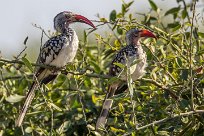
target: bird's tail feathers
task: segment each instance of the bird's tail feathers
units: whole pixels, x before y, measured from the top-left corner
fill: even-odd
[[[110,86],[107,95],[106,93],[106,97],[104,101],[100,115],[97,120],[96,126],[96,130],[99,130],[104,128],[107,121],[107,117],[109,113],[110,108],[111,109],[113,101],[113,99],[111,99],[112,95],[113,97],[116,89],[117,88]]]
[[[28,93],[27,94],[25,102],[21,111],[20,112],[20,113],[17,119],[15,125],[16,123],[16,126],[20,127],[21,126],[26,113],[29,106],[33,99],[35,95],[35,90],[37,86],[37,83],[35,82],[33,82],[30,88]]]

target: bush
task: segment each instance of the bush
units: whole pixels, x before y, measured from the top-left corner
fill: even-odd
[[[146,135],[150,134],[157,135],[203,135],[204,131],[204,96],[203,92],[204,84],[203,64],[204,56],[204,33],[198,28],[204,21],[195,10],[196,0],[186,4],[185,0],[177,0],[178,6],[172,8],[163,13],[153,0],[148,0],[152,10],[145,14],[139,14],[143,17],[140,22],[129,10],[133,2],[123,3],[120,12],[111,11],[109,19],[99,17],[100,21],[97,27],[99,29],[107,25],[110,29],[105,36],[89,31],[84,31],[84,37],[81,41],[79,50],[74,62],[70,64],[63,70],[65,74],[60,74],[55,81],[47,85],[43,85],[42,89],[38,90],[35,99],[32,103],[27,114],[22,128],[16,128],[14,123],[23,102],[23,97],[27,91],[31,83],[33,66],[26,57],[21,55],[12,60],[0,59],[0,76],[1,78],[0,95],[1,93],[0,106],[1,111],[0,116],[0,135],[84,135],[88,134],[93,135],[100,135],[94,129],[97,117],[99,115],[107,87],[111,79],[107,74],[109,65],[114,54],[125,45],[126,47],[124,36],[127,30],[135,27],[149,29],[159,36],[157,40],[147,39],[142,41],[143,47],[147,53],[148,62],[147,73],[144,77],[133,84],[134,92],[133,99],[130,99],[129,91],[114,97],[114,102],[104,134],[111,135]],[[94,33],[96,41],[89,42],[89,33]],[[171,21],[166,24],[164,23],[169,17]]]

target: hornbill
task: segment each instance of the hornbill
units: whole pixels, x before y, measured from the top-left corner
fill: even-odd
[[[61,68],[65,66],[68,62],[72,62],[76,54],[78,47],[78,43],[79,41],[76,33],[73,29],[69,27],[69,25],[75,22],[79,22],[88,24],[89,25],[94,28],[95,28],[94,24],[89,20],[85,17],[68,11],[64,11],[57,14],[54,18],[54,29],[59,33],[58,35],[51,38],[41,47],[40,51],[39,56],[36,63],[38,64],[42,64],[54,66],[57,68]],[[35,91],[39,85],[46,84],[55,79],[59,72],[59,71],[40,67],[38,68],[36,67],[34,75],[34,80],[27,94],[24,104],[16,121],[16,126],[21,126],[27,110],[33,99],[35,95]]]
[[[128,89],[127,80],[127,75],[123,68],[116,64],[116,63],[120,63],[126,66],[130,69],[130,73],[129,73],[132,79],[132,81],[134,81],[142,77],[145,73],[145,68],[147,64],[146,59],[146,54],[143,50],[142,47],[138,41],[141,37],[150,37],[157,38],[154,34],[147,30],[140,30],[135,28],[130,30],[126,33],[126,40],[127,46],[126,46],[119,51],[114,58],[110,66],[109,73],[110,76],[116,76],[120,79],[116,81],[110,85],[109,85],[108,89],[102,108],[101,112],[97,120],[96,126],[96,130],[99,130],[99,128],[104,128],[106,123],[108,114],[114,100],[110,97],[112,97],[117,94],[121,93]]]

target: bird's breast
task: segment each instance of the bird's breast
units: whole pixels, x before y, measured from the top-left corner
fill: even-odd
[[[142,77],[145,73],[145,69],[147,65],[146,60],[146,54],[147,53],[143,52],[139,54],[138,55],[134,61],[133,60],[133,64],[131,64],[130,69],[130,73],[133,81],[134,81]]]
[[[126,73],[123,73],[121,77],[122,80],[127,80],[127,74],[130,74],[133,81],[134,81],[142,77],[145,73],[145,69],[147,65],[146,60],[146,54],[143,50],[142,47],[138,47],[136,53],[135,51],[134,55],[127,56],[126,64],[127,68]]]
[[[68,62],[72,62],[75,56],[76,56],[77,48],[78,50],[78,45],[79,41],[77,36],[75,33],[72,38],[73,39],[68,39],[57,56],[50,64],[51,65],[53,65],[57,67],[64,67]]]

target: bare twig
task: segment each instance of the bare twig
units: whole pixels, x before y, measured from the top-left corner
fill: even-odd
[[[50,37],[41,26],[39,26],[36,24],[32,24],[33,26],[41,30],[43,34],[44,33],[49,39]]]
[[[163,119],[156,121],[153,122],[144,126],[140,127],[136,127],[136,130],[141,130],[155,125],[163,123],[169,120],[171,120],[179,117],[192,115],[193,114],[203,114],[204,112],[204,110],[193,110],[195,111],[191,111],[183,113],[176,114],[171,116],[172,117],[167,117]]]
[[[10,60],[2,58],[1,57],[0,61],[3,62],[15,64],[19,64],[24,65],[24,62],[19,60]],[[34,66],[37,66],[50,69],[56,68],[56,67],[48,65],[39,64],[35,63],[30,63]]]
[[[25,46],[23,50],[14,58],[17,60],[19,60],[19,58],[22,54],[27,48],[27,46]]]
[[[27,36],[24,41],[24,45],[26,46],[24,48],[15,58],[17,61],[22,54],[27,48],[26,44],[28,39],[28,36]]]

